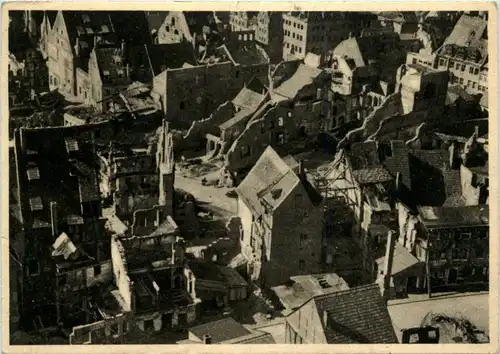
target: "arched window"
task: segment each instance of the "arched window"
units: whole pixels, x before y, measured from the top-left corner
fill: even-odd
[[[239,75],[240,73],[238,69],[235,74],[235,77],[238,78],[239,78]]]
[[[166,26],[166,31],[169,32],[170,32],[170,26]]]
[[[283,117],[279,117],[278,120],[278,126],[282,127],[284,124]]]
[[[244,41],[247,41],[248,39],[248,35],[246,34],[245,33],[243,37]]]
[[[179,35],[179,34],[178,30],[175,30],[174,33],[175,35]]]
[[[238,40],[241,41],[242,40],[242,36],[240,33],[238,36]]]
[[[172,18],[171,22],[172,26],[175,26],[175,18]]]

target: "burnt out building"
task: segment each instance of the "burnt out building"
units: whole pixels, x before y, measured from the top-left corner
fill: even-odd
[[[23,129],[16,131],[14,140],[15,172],[16,192],[11,203],[17,208],[16,218],[20,227],[19,232],[11,234],[11,241],[22,264],[22,270],[19,275],[18,292],[19,307],[22,326],[29,328],[42,328],[79,321],[85,312],[85,299],[91,288],[107,281],[110,255],[109,250],[109,239],[104,231],[105,220],[102,216],[101,204],[97,174],[93,158],[92,131],[67,127]],[[71,277],[80,279],[76,287],[67,286]]]

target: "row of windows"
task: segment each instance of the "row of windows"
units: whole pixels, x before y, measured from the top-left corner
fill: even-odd
[[[293,26],[293,28],[297,28],[302,30],[304,29],[304,25],[290,20],[286,20],[284,21],[285,25]]]
[[[303,36],[295,33],[296,32],[290,32],[289,30],[285,30],[284,33],[284,35],[292,38],[295,39],[302,41],[303,40]]]
[[[297,46],[292,44],[291,46],[290,43],[286,43],[286,48],[288,49],[292,48],[291,49],[292,54],[296,52],[298,53],[302,53],[302,47]]]
[[[452,60],[449,60],[448,64],[448,68],[453,68],[458,71],[465,72],[468,66],[468,72],[469,74],[478,75],[479,73],[479,68],[478,68],[474,66],[459,62],[456,62]],[[439,61],[439,65],[442,67],[446,67],[446,59],[442,58]]]

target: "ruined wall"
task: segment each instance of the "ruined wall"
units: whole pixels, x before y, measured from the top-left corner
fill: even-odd
[[[128,275],[128,271],[125,256],[125,251],[120,241],[117,237],[113,237],[111,243],[111,256],[112,266],[114,278],[115,283],[124,301],[124,311],[132,311],[132,287],[133,285]]]
[[[193,121],[203,119],[213,112],[217,107],[227,101],[231,100],[241,89],[244,83],[244,77],[239,74],[239,69],[236,69],[232,63],[227,62],[212,65],[200,66],[168,70],[161,74],[153,80],[153,89],[162,99],[163,108],[168,120],[176,125],[183,127],[189,127]]]
[[[367,116],[363,122],[362,126],[347,133],[347,135],[339,142],[338,147],[341,148],[354,142],[362,141],[371,137],[379,131],[382,122],[394,119],[394,116],[400,116],[403,112],[403,108],[401,102],[401,93],[394,93],[386,98],[380,107]],[[388,125],[388,122],[383,123]]]
[[[175,222],[170,215],[167,215],[166,211],[164,206],[155,205],[154,207],[147,209],[136,210],[133,215],[132,234],[135,236],[140,236],[147,235],[151,233],[156,230],[158,226],[167,221],[170,227],[169,230],[170,230],[169,234],[177,233],[177,226]]]
[[[378,129],[366,140],[375,140],[386,141],[396,139],[406,140],[412,137],[414,137],[418,126],[429,121],[430,115],[428,111],[415,111],[405,115],[395,115],[381,120]]]
[[[290,102],[286,101],[279,104],[268,103],[252,117],[246,128],[230,147],[225,157],[225,162],[230,171],[236,171],[250,167],[256,162],[267,146],[271,146],[277,149],[296,140],[303,139],[307,135],[314,135],[318,133],[321,125],[321,113],[322,101],[310,103],[300,103],[293,105]]]
[[[232,102],[228,101],[219,106],[208,118],[200,120],[193,121],[190,128],[179,143],[178,143],[180,150],[198,148],[204,146],[205,137],[207,133],[209,133],[219,137],[220,133],[219,125],[232,118],[236,111]]]
[[[75,291],[80,289],[87,288],[106,283],[112,281],[112,269],[111,260],[107,260],[97,265],[93,265],[60,273],[58,275],[59,289],[64,292],[71,291]]]

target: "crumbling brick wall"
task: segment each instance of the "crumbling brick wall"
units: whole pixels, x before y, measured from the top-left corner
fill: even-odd
[[[178,142],[180,149],[189,149],[198,148],[204,146],[205,137],[207,133],[217,136],[220,135],[219,125],[230,119],[236,112],[235,106],[232,102],[228,101],[218,107],[208,118],[200,120],[193,121],[190,128],[182,140]]]

